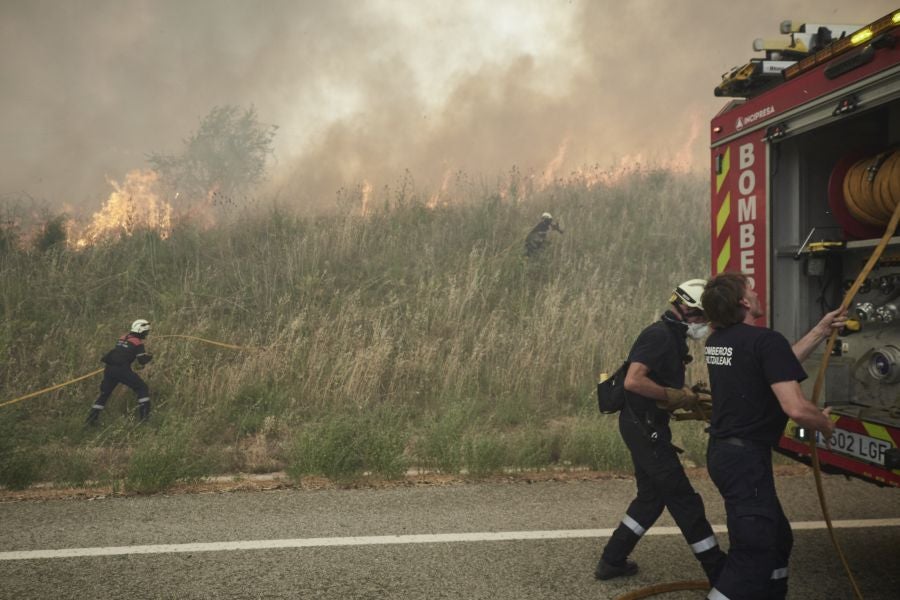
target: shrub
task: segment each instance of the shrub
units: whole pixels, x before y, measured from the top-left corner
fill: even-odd
[[[406,428],[401,419],[393,411],[383,409],[368,413],[329,415],[317,423],[304,428],[296,437],[289,455],[288,475],[296,480],[306,475],[320,475],[343,481],[355,479],[367,473],[388,478],[401,477],[406,471],[406,461],[404,454],[407,438]]]
[[[39,475],[39,468],[43,461],[41,449],[25,442],[21,435],[17,435],[18,424],[10,420],[0,421],[0,484],[15,490],[21,490],[26,488],[36,481]]]
[[[519,469],[528,470],[541,469],[556,464],[560,458],[562,435],[557,429],[549,429],[542,425],[532,425],[513,434],[508,439],[508,466]]]
[[[125,477],[125,486],[127,490],[143,493],[152,493],[164,490],[181,481],[195,481],[207,473],[206,456],[191,445],[195,435],[189,426],[182,426],[158,431],[146,430],[143,437],[137,444],[127,466]]]
[[[472,405],[464,403],[453,403],[449,408],[435,415],[423,426],[420,437],[416,441],[414,451],[417,461],[421,467],[439,471],[446,474],[458,473],[464,467],[463,445],[462,440],[472,421]]]
[[[618,431],[617,417],[594,415],[580,417],[566,434],[562,443],[561,454],[562,460],[574,466],[585,466],[595,470],[623,470],[630,471],[632,467],[628,451]]]
[[[279,416],[283,412],[285,403],[283,394],[274,381],[262,382],[264,383],[253,382],[242,387],[230,402],[230,414],[228,420],[236,425],[238,435],[243,436],[258,433],[264,426],[266,419]]]
[[[47,217],[34,241],[34,247],[41,252],[46,252],[52,249],[64,248],[67,238],[66,224],[69,219],[64,215],[57,215]]]
[[[493,432],[485,431],[470,433],[463,442],[463,457],[465,466],[469,474],[478,477],[500,473],[508,464],[508,449],[504,438]]]
[[[37,480],[41,458],[29,449],[12,449],[0,453],[0,483],[13,490],[24,490]]]
[[[55,484],[67,487],[80,487],[85,485],[94,475],[97,470],[90,448],[81,448],[66,452],[64,448],[54,448],[55,452],[48,458],[49,477]]]

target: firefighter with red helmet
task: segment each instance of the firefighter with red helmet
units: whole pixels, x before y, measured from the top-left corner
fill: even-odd
[[[106,365],[100,387],[100,393],[90,411],[86,421],[90,425],[96,424],[100,414],[113,391],[119,384],[125,385],[134,391],[137,398],[140,421],[147,421],[150,411],[149,388],[140,376],[132,370],[132,364],[136,359],[140,365],[146,365],[154,357],[144,349],[144,340],[150,332],[150,322],[143,319],[137,319],[132,324],[129,332],[119,338],[114,348],[105,354],[100,360]]]

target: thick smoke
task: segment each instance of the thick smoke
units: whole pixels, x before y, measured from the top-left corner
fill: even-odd
[[[735,3],[587,0],[462,2],[367,0],[269,0],[264,3],[230,0],[5,0],[0,7],[0,198],[27,196],[58,206],[96,209],[111,190],[106,178],[120,180],[132,169],[145,167],[148,152],[175,152],[214,105],[255,106],[261,121],[279,126],[266,194],[304,206],[333,202],[336,190],[367,182],[377,188],[407,177],[423,190],[437,189],[450,172],[490,181],[513,168],[545,175],[551,163],[557,176],[587,165],[630,166],[638,162],[685,169],[705,170],[709,119],[725,103],[711,94],[722,72],[751,58],[753,37],[776,37],[779,22],[786,18],[836,23],[864,23],[895,9],[889,1],[806,0]]]

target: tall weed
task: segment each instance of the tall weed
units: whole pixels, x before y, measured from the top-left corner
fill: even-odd
[[[408,435],[402,415],[387,409],[371,412],[361,413],[335,414],[324,417],[321,421],[303,428],[297,435],[293,446],[289,454],[287,472],[294,480],[309,475],[319,475],[338,480],[352,480],[367,473],[386,478],[397,478],[406,472],[406,460],[404,453]]]
[[[584,414],[571,426],[562,444],[561,457],[564,463],[579,466],[586,466],[594,470],[609,471],[628,471],[633,468],[628,451],[618,432],[618,416]]]
[[[656,171],[640,171],[603,186],[563,180],[541,190],[525,175],[515,170],[506,178],[514,183],[502,196],[460,176],[443,205],[433,206],[409,182],[372,200],[366,217],[354,205],[322,215],[302,215],[277,207],[209,228],[182,222],[167,240],[149,231],[75,251],[56,247],[44,253],[17,247],[9,235],[0,256],[0,377],[1,401],[68,380],[99,368],[98,360],[136,317],[154,323],[146,345],[156,358],[142,373],[150,386],[159,437],[128,434],[134,402],[128,390],[117,391],[109,406],[128,406],[129,415],[107,410],[103,432],[77,436],[69,424],[80,422],[95,397],[99,376],[0,410],[0,424],[15,420],[22,456],[38,456],[44,446],[116,448],[98,473],[129,473],[129,485],[152,490],[200,472],[199,465],[179,463],[169,446],[185,449],[187,430],[213,454],[227,454],[259,437],[268,416],[283,424],[293,452],[289,462],[295,476],[316,472],[345,478],[364,471],[392,477],[411,465],[448,472],[492,472],[500,462],[537,468],[558,460],[598,468],[618,468],[617,431],[592,413],[595,374],[616,367],[641,328],[659,317],[674,282],[706,274],[709,265],[707,183],[704,177]],[[554,234],[538,259],[525,259],[523,238],[545,210],[556,215],[566,234]],[[209,460],[204,468],[213,470],[242,462]],[[240,347],[226,349],[198,338]],[[556,422],[571,422],[571,427],[551,428]]]
[[[154,431],[148,428],[136,443],[128,464],[125,476],[125,489],[141,493],[152,493],[164,490],[179,482],[188,482],[197,480],[208,472],[208,457],[203,450],[194,444],[195,437],[191,427],[177,425]]]

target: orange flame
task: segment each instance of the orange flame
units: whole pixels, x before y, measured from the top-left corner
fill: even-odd
[[[560,170],[566,155],[569,143],[568,137],[561,142],[556,154],[551,160],[545,168],[539,181],[539,189],[545,189],[557,178],[557,174]]]
[[[370,211],[369,205],[373,188],[373,185],[368,180],[364,180],[360,189],[360,212],[361,216],[367,216]]]
[[[80,231],[73,225],[69,236],[71,246],[80,249],[106,239],[131,235],[137,230],[143,228],[155,230],[164,239],[171,235],[173,208],[169,203],[160,199],[157,192],[159,176],[154,170],[132,170],[127,174],[123,185],[109,179],[110,184],[114,189],[102,209],[94,214],[89,224]]]
[[[452,174],[452,169],[447,168],[442,178],[442,182],[438,191],[432,194],[426,204],[427,209],[435,209],[441,204],[446,205],[447,203],[446,196],[449,188],[449,184]]]
[[[565,172],[571,141],[570,134],[563,137],[555,153],[540,171],[530,169],[524,172],[514,165],[507,174],[497,177],[496,193],[502,200],[517,203],[554,186],[566,187],[571,186],[589,189],[601,186],[611,187],[618,186],[633,176],[654,172],[658,170],[681,174],[691,173],[693,167],[693,152],[701,131],[701,117],[696,113],[691,115],[689,127],[684,138],[684,143],[668,156],[662,158],[652,153],[648,155],[643,152],[623,155],[605,167],[598,164],[587,165]],[[449,204],[452,199],[449,191],[454,173],[460,173],[451,166],[446,166],[437,192],[431,194],[425,204],[426,208],[432,209]],[[365,179],[360,187],[361,213],[365,217],[369,212],[368,208],[372,185]]]

